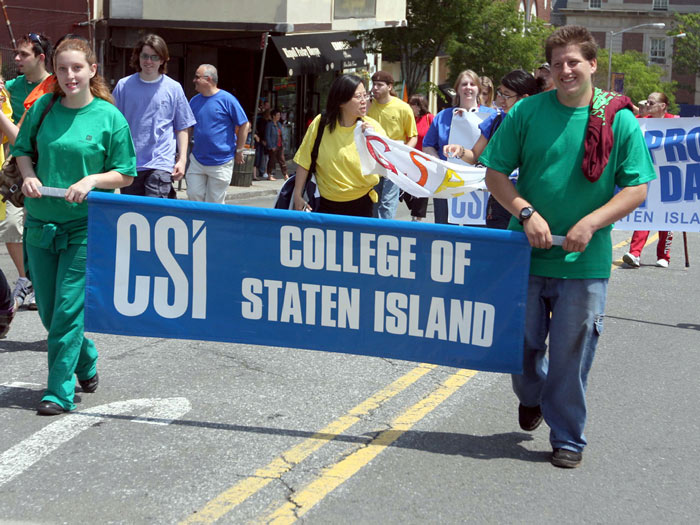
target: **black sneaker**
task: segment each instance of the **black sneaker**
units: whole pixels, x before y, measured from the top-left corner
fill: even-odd
[[[92,378],[84,380],[78,380],[83,392],[86,393],[94,393],[97,389],[99,382],[99,377],[96,372]]]
[[[62,407],[56,403],[49,401],[42,401],[39,405],[37,409],[37,414],[51,416],[58,415],[63,413],[67,411]]]
[[[551,458],[551,463],[555,466],[563,468],[575,468],[579,467],[582,461],[582,453],[560,448],[555,448]]]
[[[519,424],[522,430],[532,431],[539,427],[543,420],[540,404],[534,407],[527,407],[521,404],[520,404],[518,409],[519,415]]]

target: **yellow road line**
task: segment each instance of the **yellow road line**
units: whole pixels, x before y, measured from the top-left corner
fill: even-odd
[[[414,425],[454,393],[478,372],[470,370],[460,370],[451,376],[429,395],[399,415],[391,424],[391,428],[382,432],[366,446],[357,450],[336,464],[324,470],[323,474],[304,488],[297,492],[291,497],[294,503],[288,502],[282,505],[276,510],[260,520],[261,523],[285,524],[294,522],[310,510],[331,492],[355,474],[400,437]]]
[[[307,439],[283,453],[266,466],[256,471],[254,475],[239,482],[207,503],[203,508],[191,515],[180,523],[182,525],[214,523],[238,505],[273,481],[279,478],[299,463],[353,425],[363,416],[374,410],[407,388],[436,367],[436,365],[421,364],[376,393],[352,409],[346,414],[337,419]]]
[[[405,389],[436,366],[422,364],[363,402],[306,440],[280,455],[266,466],[256,471],[254,475],[241,481],[210,501],[201,509],[182,521],[179,525],[204,524],[213,523],[274,480],[278,479],[296,465],[358,421],[360,417],[375,409]],[[329,493],[353,475],[426,415],[475,375],[476,371],[462,370],[450,377],[438,390],[406,411],[392,423],[392,429],[383,432],[366,447],[357,451],[326,471],[323,476],[312,483],[304,490],[295,494],[296,506],[288,502],[262,521],[268,522],[291,523],[305,513]],[[628,245],[630,238],[615,245],[614,249]],[[649,245],[659,237],[655,233],[644,246]],[[613,263],[613,269],[623,263],[619,260]]]

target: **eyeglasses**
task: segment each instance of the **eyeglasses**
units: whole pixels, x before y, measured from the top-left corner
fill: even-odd
[[[496,97],[500,97],[506,100],[510,99],[511,98],[515,98],[519,96],[517,95],[507,95],[500,91],[501,90],[496,90]]]
[[[195,73],[194,79],[197,80],[204,78],[210,78],[210,76],[206,75],[196,75]]]
[[[651,100],[647,100],[646,103],[647,108],[648,106],[652,106],[656,104],[657,102]]]
[[[139,57],[143,60],[151,60],[152,62],[156,62],[161,60],[161,58],[158,54],[152,55],[144,53],[141,53]]]
[[[366,100],[364,101],[370,100],[371,97],[370,94],[367,93],[363,94],[358,94],[351,97],[358,101],[361,101]]]

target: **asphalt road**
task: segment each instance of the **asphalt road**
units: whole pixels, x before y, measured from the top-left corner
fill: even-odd
[[[610,281],[605,327],[589,382],[588,446],[580,469],[564,470],[550,466],[547,428],[526,434],[517,427],[517,405],[507,375],[466,371],[393,360],[301,350],[203,342],[94,335],[100,354],[101,385],[95,394],[78,393],[78,412],[51,418],[34,415],[46,380],[46,334],[35,311],[19,311],[7,338],[0,341],[0,520],[4,523],[289,523],[297,520],[312,524],[405,523],[696,523],[700,510],[697,494],[700,485],[698,381],[700,374],[700,234],[688,234],[691,267],[682,266],[682,236],[676,235],[670,269],[654,268],[654,244],[645,250],[640,270],[616,266]],[[613,232],[616,261],[626,250],[627,232]],[[0,266],[13,280],[16,275],[6,254],[1,254]],[[246,205],[269,205],[270,197],[245,200]]]

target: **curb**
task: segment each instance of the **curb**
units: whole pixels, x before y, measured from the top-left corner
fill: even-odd
[[[241,200],[245,200],[262,197],[271,196],[276,196],[279,191],[279,188],[270,188],[268,189],[262,188],[258,189],[254,189],[245,191],[235,191],[227,192],[225,203],[233,202]]]
[[[227,192],[224,202],[228,204],[251,199],[269,197],[275,197],[279,192],[281,185],[280,183],[279,187],[276,185],[268,188],[251,186],[249,187],[244,187],[230,186]],[[188,200],[187,194],[186,190],[182,189],[177,191],[177,196],[179,200]]]

